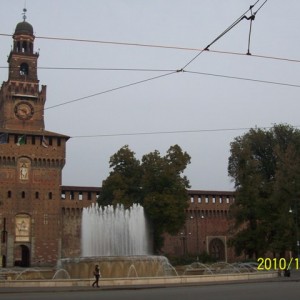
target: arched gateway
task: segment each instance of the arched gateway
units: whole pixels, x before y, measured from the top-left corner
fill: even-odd
[[[23,244],[15,247],[14,255],[15,259],[14,264],[15,266],[26,267],[30,267],[30,250],[28,246]]]

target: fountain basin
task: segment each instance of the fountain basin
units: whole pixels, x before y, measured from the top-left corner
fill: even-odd
[[[93,277],[93,271],[97,263],[100,269],[101,275],[104,278],[148,277],[169,276],[176,275],[167,258],[163,256],[145,255],[141,255],[139,256],[104,256],[90,257],[68,258],[63,258],[58,261],[57,268],[66,270],[72,279],[81,278],[89,278]]]

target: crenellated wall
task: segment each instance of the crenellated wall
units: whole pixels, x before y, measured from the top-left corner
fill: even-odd
[[[219,260],[230,261],[235,257],[233,251],[227,247],[227,243],[229,236],[229,223],[228,214],[229,208],[234,202],[234,192],[221,191],[188,190],[189,198],[189,206],[186,212],[186,223],[177,235],[165,235],[165,244],[163,250],[165,254],[178,256],[183,255],[199,255],[205,252]]]
[[[189,199],[188,197],[189,206],[186,212],[186,222],[184,226],[178,234],[174,236],[166,235],[163,250],[164,253],[170,255],[198,255],[205,252],[220,260],[232,261],[234,257],[233,251],[227,247],[228,233],[229,226],[228,213],[229,208],[234,202],[234,193],[226,191],[216,191],[188,190]],[[80,256],[81,225],[81,216],[83,208],[89,206],[97,201],[101,188],[99,187],[89,187],[61,186],[61,193],[62,225],[62,257],[76,257]]]
[[[77,257],[81,256],[81,220],[82,212],[83,208],[87,207],[91,205],[96,202],[100,192],[100,187],[83,187],[65,186],[61,186],[61,202],[62,224],[62,244],[61,257]]]

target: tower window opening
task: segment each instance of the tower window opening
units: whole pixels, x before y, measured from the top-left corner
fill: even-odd
[[[22,53],[26,53],[27,51],[27,42],[24,41],[22,44]]]
[[[52,200],[53,198],[53,193],[51,192],[49,192],[48,196],[49,200]]]
[[[35,192],[35,198],[38,199],[39,199],[39,192]]]
[[[12,198],[12,192],[10,191],[9,190],[7,194],[8,198]]]
[[[92,194],[89,190],[88,195],[88,200],[92,200]]]
[[[21,46],[20,47],[20,42],[19,40],[16,44],[16,46],[15,50],[18,52],[20,52]]]
[[[27,63],[22,63],[20,66],[20,75],[28,75],[29,71],[29,68]]]
[[[26,194],[25,193],[23,190],[21,194],[22,199],[24,199]]]

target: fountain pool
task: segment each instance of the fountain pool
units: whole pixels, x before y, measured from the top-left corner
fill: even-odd
[[[96,264],[98,263],[102,277],[108,278],[125,277],[148,277],[176,275],[173,269],[171,268],[167,258],[162,256],[157,256],[151,255],[149,232],[145,216],[143,207],[137,204],[132,205],[129,209],[125,209],[123,205],[100,207],[94,204],[92,206],[83,209],[82,217],[81,248],[82,257],[76,258],[64,258],[59,260],[56,268],[65,270],[73,278],[88,278],[93,277],[93,271]]]
[[[90,257],[70,258],[60,259],[58,263],[58,268],[61,268],[67,271],[70,275],[72,279],[77,278],[89,278],[93,277],[93,271],[96,264],[99,265],[101,276],[105,278],[149,277],[168,276],[176,275],[170,267],[168,259],[163,256],[146,255],[144,256],[104,256]]]

